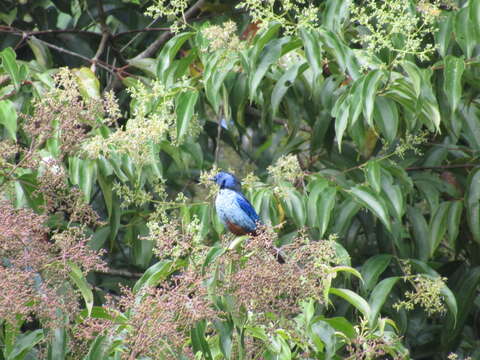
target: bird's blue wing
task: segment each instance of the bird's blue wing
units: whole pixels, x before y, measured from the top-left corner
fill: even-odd
[[[259,217],[253,206],[251,204],[242,194],[238,194],[238,196],[236,196],[236,200],[241,209],[246,213],[251,220],[255,223],[259,221]]]

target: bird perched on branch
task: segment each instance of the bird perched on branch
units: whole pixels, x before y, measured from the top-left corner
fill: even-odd
[[[254,234],[260,219],[254,208],[241,191],[241,185],[239,180],[233,175],[227,172],[220,172],[210,180],[215,182],[220,186],[220,190],[216,198],[215,204],[217,213],[223,224],[227,227],[229,231],[236,235]]]

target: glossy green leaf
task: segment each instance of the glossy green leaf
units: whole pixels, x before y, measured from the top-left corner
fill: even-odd
[[[83,360],[94,360],[104,358],[105,354],[104,353],[104,343],[107,338],[106,336],[97,336],[90,346],[89,350],[87,354]]]
[[[439,205],[432,217],[430,221],[429,228],[430,257],[435,251],[442,240],[446,232],[447,228],[448,218],[447,219],[450,203],[448,202],[444,202]]]
[[[322,45],[318,36],[318,33],[314,30],[303,27],[300,30],[300,35],[302,38],[305,50],[305,54],[309,65],[313,72],[315,77],[316,78],[321,75],[323,70],[322,59]]]
[[[391,223],[388,214],[386,206],[383,201],[380,197],[376,195],[367,188],[363,186],[357,186],[350,189],[349,191],[353,196],[359,202],[370,210],[371,210],[373,214],[379,218],[388,230],[392,229],[391,228]]]
[[[380,96],[376,96],[375,101],[373,115],[374,122],[376,126],[385,137],[390,143],[396,139],[399,123],[399,117],[397,107],[395,103],[388,98]]]
[[[347,301],[357,309],[361,312],[364,317],[369,318],[371,311],[370,307],[367,301],[359,295],[351,290],[342,288],[330,288],[330,294],[336,295],[342,298]]]
[[[258,86],[272,64],[276,63],[282,54],[282,48],[286,41],[284,40],[275,39],[266,45],[264,50],[261,55],[259,62],[251,73],[249,80],[249,96],[252,101],[255,97]]]
[[[200,350],[203,355],[206,360],[213,360],[212,355],[207,341],[205,337],[205,329],[206,327],[205,320],[201,320],[203,321],[198,322],[196,326],[192,328],[191,333],[191,338],[193,350],[196,354]]]
[[[450,315],[453,317],[454,321],[454,327],[455,327],[457,319],[458,311],[458,307],[456,298],[452,291],[451,291],[446,285],[441,288],[440,292],[446,304]]]
[[[165,83],[167,79],[168,72],[167,71],[171,65],[175,57],[180,49],[187,40],[191,38],[195,34],[192,32],[184,32],[180,33],[169,40],[163,47],[158,57],[158,63],[156,72],[158,77]]]
[[[456,12],[456,16],[454,22],[454,26],[455,38],[460,47],[467,58],[471,58],[474,47],[478,44],[476,37],[475,29],[474,25],[471,20],[469,15],[469,11],[468,7],[464,7]]]
[[[45,70],[51,67],[52,63],[51,55],[48,47],[34,36],[28,38],[27,42],[31,49],[37,61]]]
[[[467,181],[467,186],[465,194],[465,204],[467,216],[467,220],[469,227],[474,239],[478,243],[480,243],[480,169],[478,167],[471,171]]]
[[[207,254],[204,261],[202,265],[202,273],[205,273],[205,270],[220,256],[225,253],[226,249],[224,247],[216,246],[215,246],[211,248],[211,249]]]
[[[361,267],[361,272],[364,282],[363,282],[365,290],[368,292],[376,285],[378,280],[380,276],[386,269],[389,265],[393,257],[392,255],[388,254],[380,254],[369,258]]]
[[[137,293],[145,286],[149,287],[156,286],[176,269],[174,265],[171,260],[163,260],[158,262],[147,269],[139,280],[135,284],[133,288],[133,292]]]
[[[228,321],[220,321],[218,320],[213,323],[219,334],[220,340],[220,348],[225,359],[230,360],[232,357],[233,344],[232,337],[234,328],[232,323]]]
[[[17,122],[17,114],[13,104],[10,100],[0,100],[0,122],[5,128],[9,137],[14,140],[16,140]]]
[[[380,85],[383,76],[383,72],[379,70],[375,70],[368,73],[363,84],[362,94],[363,96],[363,115],[369,126],[373,128],[373,113],[375,100],[377,96],[377,90]]]
[[[325,322],[320,320],[316,322],[311,325],[311,329],[312,337],[318,337],[324,345],[325,355],[325,360],[333,359],[334,354],[335,356],[336,342],[335,329]],[[317,348],[317,351],[322,351],[323,347],[321,348]]]
[[[88,312],[88,316],[90,316],[92,310],[93,304],[93,295],[90,284],[89,284],[81,270],[76,264],[75,264],[70,261],[68,265],[70,269],[69,276],[70,278],[75,284],[80,291],[85,302]]]
[[[453,113],[457,109],[460,99],[462,95],[462,77],[465,67],[464,60],[461,58],[457,58],[453,56],[449,55],[444,58],[444,91],[447,96],[450,105]]]
[[[288,89],[291,87],[299,75],[300,75],[305,71],[308,66],[306,62],[298,62],[290,67],[282,76],[277,82],[272,92],[271,101],[272,116],[276,116],[279,106]]]
[[[338,148],[340,152],[341,150],[343,135],[347,127],[349,121],[350,113],[350,102],[344,100],[338,108],[338,115],[333,115],[336,116],[335,125],[335,132]]]
[[[397,276],[398,277],[390,277],[383,280],[378,283],[374,288],[369,298],[369,303],[371,311],[368,321],[371,328],[374,328],[376,324],[380,311],[387,298],[396,282],[402,278]]]
[[[82,68],[72,70],[78,84],[81,95],[86,99],[100,99],[100,83],[95,74],[90,68],[84,67],[80,67]]]
[[[454,12],[443,15],[439,20],[439,28],[435,35],[436,43],[438,46],[438,50],[441,56],[444,57],[446,56],[452,38],[453,30],[453,25],[455,13]]]
[[[0,51],[0,55],[2,59],[2,66],[10,76],[16,88],[18,88],[20,84],[23,79],[21,76],[20,70],[17,64],[16,59],[16,55],[11,47],[8,47],[1,52]]]
[[[197,102],[198,96],[198,92],[195,90],[180,93],[177,98],[176,103],[177,127],[177,140],[181,141],[188,132],[190,126],[190,122],[194,114],[195,106]]]
[[[379,193],[381,189],[381,167],[378,161],[374,160],[370,160],[367,164],[365,168],[366,175],[367,177],[368,183],[375,191],[375,192]]]
[[[11,352],[6,356],[5,360],[21,360],[25,359],[29,351],[37,344],[44,339],[43,329],[38,329],[33,331],[24,333],[19,336],[16,340],[13,348]]]
[[[337,196],[337,192],[335,188],[329,187],[324,191],[317,202],[316,223],[319,229],[319,236],[323,237],[328,228],[333,211],[336,201]]]
[[[463,202],[458,200],[459,201],[454,201],[450,203],[449,211],[447,217],[448,225],[448,241],[450,246],[455,250],[455,244],[458,236],[463,209],[464,205]]]
[[[351,225],[352,218],[354,217],[361,208],[361,205],[356,201],[352,199],[346,199],[340,206],[335,215],[335,224],[333,228],[333,232],[342,235],[346,232]]]
[[[303,198],[298,191],[291,189],[286,190],[286,197],[282,200],[284,200],[285,207],[287,215],[291,217],[297,226],[304,226],[306,221],[306,217],[305,206]]]
[[[309,192],[307,200],[307,212],[308,222],[309,226],[315,226],[317,222],[318,210],[318,205],[317,203],[325,189],[328,187],[328,182],[323,179],[318,180],[310,182],[309,184]]]

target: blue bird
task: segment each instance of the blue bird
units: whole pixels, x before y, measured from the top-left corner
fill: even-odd
[[[215,204],[217,213],[223,224],[227,227],[229,231],[236,235],[254,234],[260,219],[254,208],[241,191],[241,185],[239,180],[233,175],[227,172],[219,172],[216,176],[211,179],[220,186],[220,190],[216,198]]]

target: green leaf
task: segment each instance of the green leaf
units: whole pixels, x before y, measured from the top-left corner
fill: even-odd
[[[84,358],[83,360],[95,360],[105,358],[104,349],[104,343],[107,338],[106,336],[97,335],[91,345],[87,354]]]
[[[225,79],[237,62],[237,58],[229,59],[227,62],[223,63],[224,60],[219,56],[212,56],[212,61],[208,62],[204,72],[205,93],[216,114],[218,114],[221,102],[222,102],[222,93],[221,88],[224,83]],[[223,64],[219,65],[220,61]],[[225,107],[229,104],[224,104]]]
[[[9,137],[16,141],[17,121],[17,114],[12,102],[9,100],[0,100],[0,123],[4,126],[7,131]]]
[[[377,282],[379,277],[386,269],[389,265],[393,257],[392,255],[388,254],[380,254],[369,258],[361,267],[361,273],[364,280],[363,284],[366,291],[368,292],[372,289]]]
[[[159,79],[165,84],[168,76],[168,69],[171,65],[176,55],[185,42],[196,33],[190,32],[184,32],[175,36],[168,41],[163,47],[158,57],[158,63],[156,72]]]
[[[422,75],[420,70],[417,65],[411,62],[407,61],[403,61],[402,64],[403,69],[407,72],[408,76],[408,78],[413,88],[417,98],[420,96],[422,84]]]
[[[440,292],[443,297],[450,313],[452,317],[453,315],[454,322],[453,326],[455,327],[456,325],[458,310],[457,301],[455,296],[451,290],[450,290],[446,285],[441,288]]]
[[[461,200],[451,202],[447,219],[448,223],[448,242],[452,249],[455,249],[456,240],[458,236],[460,223],[464,205]]]
[[[374,121],[380,130],[381,133],[386,137],[387,141],[392,142],[396,139],[399,121],[399,117],[397,107],[395,103],[388,98],[381,96],[376,96],[375,101],[373,115]]]
[[[334,272],[346,272],[355,276],[361,280],[363,281],[362,274],[355,269],[349,266],[336,266],[331,269]]]
[[[350,102],[345,99],[338,108],[338,115],[333,115],[336,117],[335,124],[335,133],[339,152],[341,152],[341,148],[343,135],[347,127],[349,121],[350,113]]]
[[[335,224],[333,228],[333,233],[338,233],[341,237],[349,229],[351,225],[352,219],[356,214],[360,210],[361,206],[358,202],[352,199],[348,198],[349,199],[345,199],[336,213],[335,218]]]
[[[362,313],[365,318],[369,318],[371,311],[370,307],[367,301],[359,295],[353,291],[348,289],[338,288],[330,288],[329,293],[341,297],[347,301]]]
[[[220,256],[225,253],[226,249],[224,247],[218,246],[213,246],[206,256],[203,264],[202,265],[202,273],[204,274],[209,265],[210,265]]]
[[[432,217],[430,221],[429,228],[429,234],[430,252],[430,256],[432,256],[446,233],[448,220],[447,217],[449,209],[450,202],[442,202],[436,210]]]
[[[232,357],[232,352],[233,346],[232,337],[234,326],[230,321],[218,321],[213,322],[219,334],[220,342],[220,348],[223,354],[227,360],[230,360]]]
[[[62,360],[66,358],[67,351],[67,335],[65,327],[61,327],[53,330],[53,339],[49,341],[48,356],[48,360]]]
[[[191,333],[192,347],[195,354],[200,350],[206,360],[212,360],[212,356],[209,345],[205,338],[205,332],[206,324],[204,320],[198,322],[196,326],[192,328]]]
[[[367,164],[365,168],[366,176],[367,176],[368,184],[374,189],[376,193],[379,193],[381,189],[381,167],[378,161],[374,160],[370,160]]]
[[[473,25],[469,16],[469,11],[468,7],[464,7],[457,11],[454,23],[454,31],[456,36],[456,40],[466,57],[471,59],[473,50],[477,44],[474,23]]]
[[[86,99],[100,99],[100,83],[95,74],[90,68],[82,67],[78,69],[72,69],[73,74],[75,75],[76,81],[79,87],[79,90],[82,96]]]
[[[293,189],[288,188],[286,191],[286,196],[283,200],[288,217],[289,215],[293,219],[296,225],[301,227],[305,225],[306,219],[305,205],[302,197],[298,191]]]
[[[188,131],[190,124],[190,122],[193,116],[195,107],[198,97],[198,91],[194,90],[180,93],[177,97],[176,102],[177,128],[177,141],[181,141]]]
[[[52,65],[52,61],[50,52],[47,46],[36,38],[35,36],[30,36],[27,41],[28,44],[32,50],[36,60],[43,68],[45,70],[49,69]]]
[[[319,229],[319,236],[322,238],[328,228],[333,210],[335,206],[337,192],[335,188],[329,187],[322,193],[320,198],[317,203],[317,208],[316,217],[317,219],[316,224]]]
[[[444,57],[446,56],[452,37],[453,31],[453,23],[455,12],[451,12],[445,14],[438,18],[439,28],[435,33],[435,43],[438,47],[438,50],[441,56]]]
[[[480,168],[478,167],[472,170],[467,180],[467,185],[465,195],[465,204],[467,215],[467,220],[469,227],[474,239],[478,243],[480,243]]]
[[[376,285],[371,294],[369,298],[369,303],[371,311],[369,319],[369,324],[370,328],[375,328],[379,313],[382,307],[391,291],[391,290],[396,283],[402,277],[390,277],[383,280]]]
[[[19,335],[16,340],[13,348],[11,352],[6,356],[6,360],[24,360],[30,350],[44,338],[43,329],[39,329],[34,331],[30,332],[23,333]]]
[[[449,55],[444,58],[444,86],[443,88],[448,100],[451,107],[452,113],[456,110],[461,98],[462,92],[462,76],[465,69],[465,64],[463,58],[457,58],[453,56]]]
[[[323,70],[322,57],[322,45],[318,36],[318,31],[314,30],[304,27],[300,27],[300,35],[303,41],[304,46],[305,50],[305,55],[314,75],[314,78],[318,78],[322,74]]]
[[[277,82],[272,92],[271,100],[271,104],[272,116],[276,116],[280,103],[287,91],[293,84],[299,75],[303,73],[307,68],[308,66],[306,62],[298,62],[290,67],[281,77]]]
[[[389,231],[391,230],[391,224],[388,215],[387,211],[386,206],[381,198],[373,193],[367,188],[364,186],[357,186],[350,189],[349,191],[355,199],[372,211],[373,214],[378,217]]]
[[[312,334],[312,337],[318,337],[324,345],[325,351],[325,355],[324,359],[327,360],[333,359],[334,354],[335,356],[336,340],[335,329],[331,325],[324,321],[320,320],[310,325],[310,330]],[[317,351],[323,351],[323,345],[321,348],[317,347]],[[314,343],[318,343],[318,341],[314,341]]]
[[[370,127],[373,127],[373,122],[372,118],[373,114],[375,100],[377,97],[376,93],[381,81],[383,76],[383,72],[379,70],[374,70],[369,72],[364,81],[363,86],[362,92],[363,98],[363,114],[365,119]]]
[[[249,83],[249,99],[254,100],[257,89],[268,70],[272,64],[276,63],[282,54],[282,48],[289,39],[275,39],[270,42],[265,48],[261,55],[258,65],[250,72]]]
[[[447,327],[446,325],[442,332],[442,342],[445,342],[445,347],[448,348],[451,344],[456,342],[459,335],[463,332],[465,323],[469,318],[473,304],[478,295],[478,287],[480,283],[480,267],[478,266],[473,268],[467,267],[461,273],[457,283],[454,288],[457,302],[458,312],[456,320],[452,315],[448,319]]]
[[[69,276],[70,278],[75,284],[80,291],[85,302],[88,312],[88,316],[90,316],[92,310],[93,304],[93,295],[90,284],[89,284],[81,270],[77,265],[71,262],[67,262],[70,269]]]
[[[175,267],[172,261],[168,260],[163,260],[148,268],[139,280],[135,284],[133,288],[133,293],[138,293],[140,289],[146,286],[150,287],[155,286],[163,280],[175,270]]]
[[[16,61],[16,55],[14,51],[11,47],[9,47],[0,52],[0,55],[2,59],[2,63],[3,67],[10,76],[17,90],[22,80],[19,68]]]
[[[317,223],[317,217],[319,213],[318,209],[318,205],[317,203],[321,195],[328,186],[328,182],[324,179],[313,181],[308,184],[309,193],[307,200],[307,212],[308,222],[309,226],[314,227]]]
[[[252,63],[255,64],[260,54],[264,49],[266,45],[279,31],[281,27],[281,24],[277,22],[272,22],[265,31],[259,32],[253,41],[254,46],[251,52],[249,57]]]

